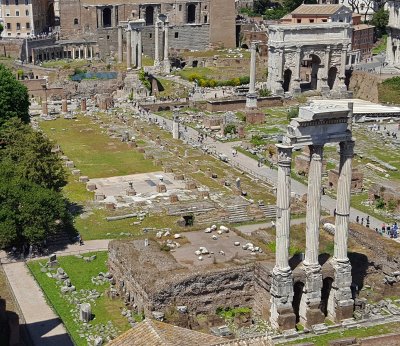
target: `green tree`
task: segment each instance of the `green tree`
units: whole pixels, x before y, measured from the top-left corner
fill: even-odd
[[[375,29],[377,37],[382,37],[382,35],[386,33],[386,26],[388,25],[389,17],[389,12],[383,8],[381,8],[376,12],[374,13],[371,21],[371,25],[375,26]]]
[[[301,5],[302,4],[317,4],[317,0],[304,0],[306,1],[300,0],[283,0],[283,6],[287,13],[291,12]]]
[[[276,20],[280,19],[285,16],[288,12],[286,9],[280,6],[273,9],[267,9],[265,12],[264,18],[270,20]]]
[[[60,193],[40,186],[23,179],[17,178],[9,179],[6,175],[0,174],[0,248],[26,243],[33,244],[38,244],[45,240],[49,235],[54,234],[71,223],[71,218],[67,208],[67,204]]]
[[[29,123],[30,119],[29,114],[29,104],[30,106],[28,91],[26,87],[18,81],[15,78],[11,71],[1,64],[0,65],[0,126],[1,128],[6,120],[13,118],[20,118],[24,123]]]
[[[52,152],[53,144],[40,132],[34,131],[30,126],[23,123],[18,119],[13,119],[3,124],[3,126],[0,130],[0,137],[4,143],[3,148],[0,152],[0,164],[3,168],[1,172],[2,176],[14,177],[14,176],[22,178],[46,188],[58,191],[66,184],[66,173],[58,155]]]

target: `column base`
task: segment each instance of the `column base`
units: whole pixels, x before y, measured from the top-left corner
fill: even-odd
[[[292,303],[293,299],[293,279],[291,269],[282,270],[275,267],[272,273],[272,280],[270,294],[271,292],[271,311],[270,322],[275,329],[284,330],[294,329],[296,325],[296,317],[293,311]]]
[[[323,323],[325,319],[325,316],[322,312],[320,308],[321,300],[322,278],[321,269],[320,265],[303,265],[303,268],[306,274],[306,280],[300,305],[299,313],[300,317],[300,321],[304,326],[309,327],[313,325]]]
[[[165,74],[169,74],[171,71],[170,63],[169,60],[164,60],[163,65],[163,71]]]
[[[332,320],[336,322],[353,317],[354,304],[354,300],[352,299],[351,284],[352,284],[351,267],[349,260],[345,261],[338,261],[334,259],[331,262],[334,269],[334,280],[332,284],[332,287],[328,302],[328,315]]]
[[[254,93],[248,93],[246,96],[246,108],[257,108],[257,95]]]

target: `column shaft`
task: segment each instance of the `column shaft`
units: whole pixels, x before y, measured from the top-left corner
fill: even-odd
[[[340,158],[339,175],[337,191],[336,214],[335,222],[334,253],[334,260],[341,262],[348,262],[347,251],[348,230],[350,209],[351,180],[352,176],[352,166],[351,168],[354,146],[354,141],[340,142]]]
[[[169,30],[169,23],[167,20],[164,24],[164,36],[165,34],[164,41],[164,62],[163,60],[164,67],[164,71],[165,73],[169,73],[170,72],[169,53],[169,44],[168,40]]]
[[[255,42],[253,42],[252,41],[250,50],[251,52],[250,71],[250,78],[249,89],[249,93],[253,94],[255,93],[256,73],[256,50],[257,46]]]
[[[130,69],[131,67],[131,56],[132,52],[131,45],[131,31],[129,30],[127,31],[126,32],[126,59],[127,69]]]
[[[289,271],[290,269],[288,262],[289,256],[289,244],[290,222],[290,209],[291,187],[291,160],[292,148],[291,146],[277,145],[278,151],[278,175],[277,198],[276,236],[276,268],[285,271]]]
[[[138,53],[137,64],[137,68],[140,69],[142,68],[142,34],[141,30],[138,30],[137,35],[137,44],[138,50],[137,55]]]
[[[137,65],[137,32],[136,30],[132,30],[131,33],[131,41],[132,41],[131,45],[132,55],[131,53],[132,59],[132,66],[136,67]]]
[[[155,26],[154,36],[155,42],[155,51],[154,62],[154,66],[158,66],[159,64],[159,25],[158,21],[156,21]]]
[[[122,27],[120,26],[118,26],[118,63],[122,63],[123,59],[123,34]]]
[[[309,265],[319,266],[318,258],[319,248],[319,228],[321,208],[321,188],[322,166],[322,156],[323,146],[319,145],[312,145],[310,148],[311,161],[310,162],[308,180],[307,208],[306,219],[306,250],[304,264]]]

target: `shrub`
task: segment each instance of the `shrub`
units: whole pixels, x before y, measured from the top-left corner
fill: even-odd
[[[381,198],[380,198],[376,200],[375,203],[375,207],[378,209],[383,209],[385,207],[385,203],[383,199]]]
[[[236,125],[232,124],[228,124],[224,129],[224,134],[227,135],[229,133],[236,133]]]

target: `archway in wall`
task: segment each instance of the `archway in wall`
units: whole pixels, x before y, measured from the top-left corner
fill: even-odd
[[[328,85],[331,90],[332,90],[335,84],[338,71],[336,67],[331,67],[328,72]]]
[[[301,65],[301,79],[307,82],[303,83],[304,90],[305,89],[309,89],[316,90],[318,86],[318,71],[320,67],[321,61],[321,60],[318,56],[314,54],[310,54],[310,55],[303,59]]]
[[[296,316],[296,323],[298,323],[300,319],[299,314],[300,304],[303,293],[304,285],[304,283],[299,281],[294,284],[294,293],[293,300],[292,304],[293,310]]]
[[[52,2],[48,7],[46,19],[46,23],[47,27],[54,27],[55,25],[55,17],[54,6]]]
[[[104,8],[102,12],[103,20],[103,27],[111,27],[112,23],[111,22],[111,9],[109,8]]]
[[[187,23],[195,23],[196,11],[196,6],[193,4],[189,4],[187,8]]]
[[[290,87],[291,79],[292,75],[292,71],[290,69],[286,69],[284,72],[283,81],[282,87],[285,92],[289,91]]]
[[[321,291],[321,301],[320,308],[321,310],[324,314],[326,317],[328,314],[328,304],[329,296],[331,291],[333,280],[331,277],[325,277],[327,278],[323,279],[323,285]]]
[[[145,13],[145,17],[146,25],[153,25],[154,23],[154,7],[152,6],[147,6],[146,9]]]

